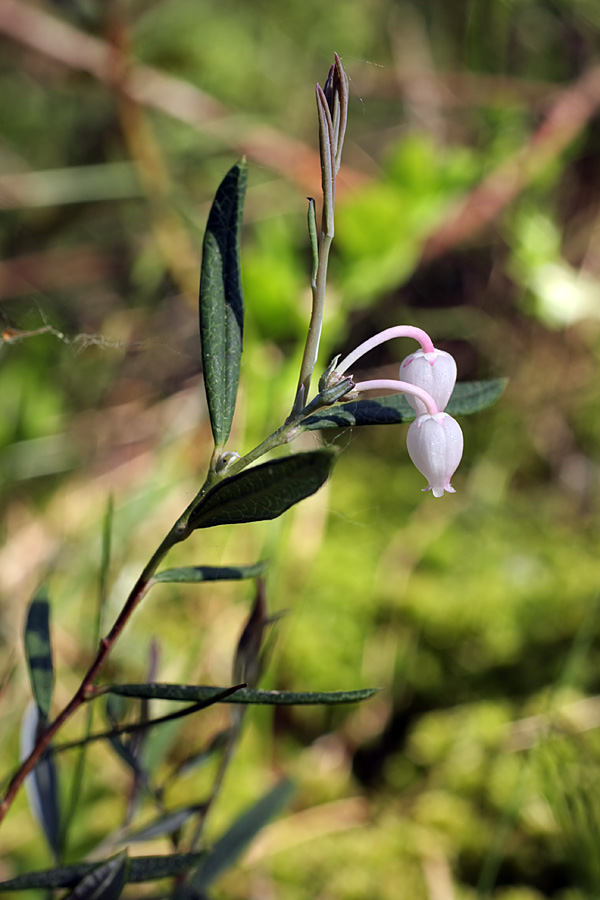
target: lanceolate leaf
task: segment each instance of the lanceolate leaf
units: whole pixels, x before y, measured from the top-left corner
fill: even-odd
[[[463,382],[456,385],[446,409],[447,412],[454,416],[461,415],[470,415],[482,411],[495,403],[503,393],[508,383],[508,379],[503,378],[484,381]]]
[[[118,900],[126,883],[129,860],[126,851],[103,863],[99,864],[81,880],[66,900]]]
[[[55,760],[52,756],[46,753],[25,780],[26,793],[31,811],[40,824],[52,853],[57,860],[61,849],[59,797],[58,783]],[[20,757],[21,761],[28,757],[35,745],[40,728],[45,722],[36,703],[32,700],[26,708],[21,725],[20,744]]]
[[[294,455],[259,465],[224,480],[211,490],[191,514],[189,524],[192,529],[228,524],[235,524],[276,518],[296,503],[314,493],[327,479],[335,460],[335,454],[330,450],[318,450]]]
[[[219,875],[233,864],[246,847],[264,826],[284,807],[293,793],[294,787],[292,782],[285,780],[280,782],[237,820],[233,825],[216,843],[190,879],[191,885],[197,890],[205,890]]]
[[[247,164],[243,161],[235,165],[227,174],[218,189],[209,215],[203,245],[199,306],[200,331],[204,379],[212,431],[216,446],[223,447],[229,435],[234,411],[239,379],[243,332],[243,299],[240,274],[240,236],[247,177]]]
[[[127,883],[139,883],[157,880],[182,874],[197,864],[205,854],[201,853],[181,853],[183,854],[132,857],[129,861],[129,870],[126,876]],[[0,892],[24,890],[39,888],[73,888],[87,875],[99,867],[97,861],[56,868],[29,873],[0,883]]]
[[[45,586],[41,586],[30,604],[27,615],[24,637],[25,650],[33,695],[41,715],[45,719],[49,718],[54,680],[49,619],[49,602]]]
[[[238,566],[216,567],[204,566],[184,567],[165,570],[156,574],[151,581],[157,583],[196,583],[201,582],[249,579],[257,577],[265,571],[267,565],[266,561],[248,566]]]
[[[231,696],[224,698],[219,702],[268,705],[331,705],[358,702],[369,698],[378,692],[378,688],[369,688],[350,691],[318,692],[303,692],[277,691],[240,688]],[[204,701],[224,691],[221,687],[155,683],[142,683],[138,684],[118,684],[106,686],[106,690],[110,693],[129,697],[172,700],[185,702]]]
[[[360,400],[341,404],[318,412],[306,419],[301,426],[304,430],[317,430],[335,427],[350,427],[366,425],[400,424],[404,422],[412,422],[415,418],[415,412],[402,394],[395,394],[374,400]],[[448,404],[445,411],[454,416],[474,414],[490,406],[499,398],[506,386],[506,379],[458,383]]]

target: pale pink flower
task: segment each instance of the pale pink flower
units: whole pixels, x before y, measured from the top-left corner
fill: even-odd
[[[457,375],[457,367],[454,358],[446,351],[435,349],[431,352],[426,352],[421,348],[405,358],[400,366],[400,379],[423,389],[429,393],[435,402],[439,412],[444,410],[453,392]],[[417,397],[406,392],[406,400],[415,410],[419,416],[424,415],[427,411],[425,404]]]
[[[458,422],[447,413],[441,412],[434,415],[427,413],[418,417],[409,427],[407,438],[407,446],[410,458],[416,467],[428,480],[428,486],[423,490],[432,490],[433,497],[442,497],[445,491],[455,492],[449,481],[459,464],[463,453],[463,435]]]

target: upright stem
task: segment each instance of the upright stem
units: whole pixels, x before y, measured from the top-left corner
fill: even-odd
[[[321,165],[321,178],[323,199],[321,228],[317,248],[312,228],[315,201],[310,201],[309,212],[309,229],[314,262],[311,280],[312,306],[310,322],[303,356],[296,395],[291,415],[298,413],[307,402],[312,375],[317,361],[322,328],[329,254],[334,235],[334,220],[336,177],[339,170],[347,120],[348,92],[348,79],[336,53],[324,90],[317,84],[316,89]]]
[[[334,234],[322,234],[319,246],[319,261],[316,279],[312,288],[313,301],[310,322],[301,367],[297,393],[293,412],[298,412],[306,403],[308,396],[312,375],[317,361],[322,327],[328,262],[330,249]]]

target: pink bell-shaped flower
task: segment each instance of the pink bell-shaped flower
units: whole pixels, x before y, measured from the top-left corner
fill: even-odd
[[[442,497],[445,491],[456,492],[450,484],[450,480],[459,464],[463,453],[463,435],[458,422],[447,413],[441,412],[434,415],[428,414],[421,415],[410,425],[407,436],[407,446],[410,457],[415,466],[428,479],[428,487],[423,490],[432,490],[434,497]]]
[[[457,367],[454,358],[446,351],[435,349],[430,353],[420,349],[405,358],[400,367],[400,379],[423,389],[429,393],[435,402],[439,411],[444,410],[454,389],[457,375]],[[427,411],[423,401],[407,393],[406,398],[409,403],[415,410],[418,416],[424,415]]]

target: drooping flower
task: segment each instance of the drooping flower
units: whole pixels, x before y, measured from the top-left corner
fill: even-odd
[[[435,349],[431,352],[426,352],[421,348],[405,358],[400,366],[400,375],[401,379],[425,390],[429,393],[435,402],[439,411],[444,411],[454,389],[457,375],[457,367],[454,358],[446,351]],[[427,411],[424,402],[407,392],[406,399],[415,410],[418,416],[424,415]]]
[[[410,458],[417,468],[428,480],[428,488],[435,497],[442,497],[445,491],[454,492],[450,481],[461,459],[463,450],[463,436],[459,423],[444,411],[454,389],[457,373],[456,363],[449,353],[436,349],[427,333],[413,326],[396,326],[384,330],[361,344],[340,362],[334,361],[324,376],[323,387],[338,380],[366,353],[383,342],[400,337],[411,337],[419,341],[421,348],[404,359],[400,367],[400,380],[378,379],[355,382],[350,397],[367,390],[392,390],[404,393],[409,403],[418,414],[408,431],[407,442]]]
[[[428,480],[428,486],[423,490],[431,490],[434,497],[442,497],[445,491],[456,492],[449,482],[459,464],[463,453],[463,435],[458,422],[447,413],[441,412],[434,415],[427,413],[418,417],[409,427],[407,438],[407,446],[410,458],[416,467]]]

